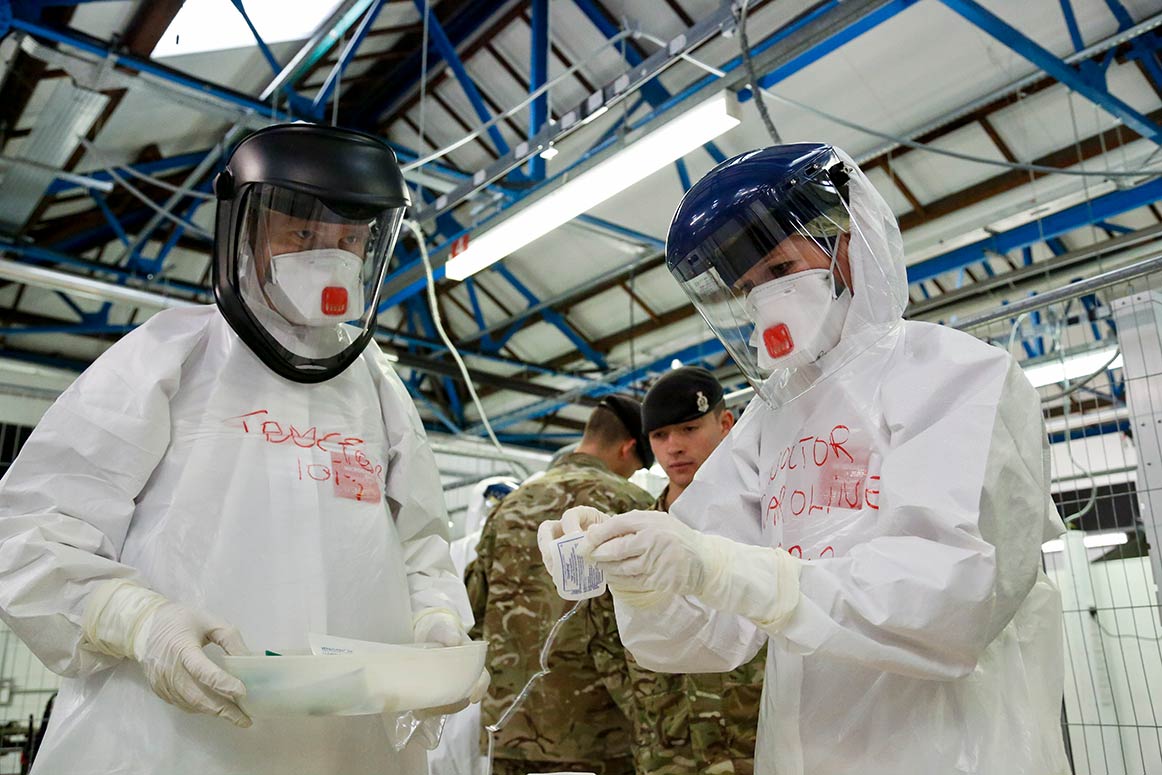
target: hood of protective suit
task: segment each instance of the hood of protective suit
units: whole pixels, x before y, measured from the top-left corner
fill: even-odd
[[[902,237],[895,215],[882,196],[850,156],[840,149],[833,150],[849,167],[849,210],[853,226],[848,248],[853,287],[851,306],[841,339],[849,338],[855,326],[871,324],[891,326],[901,320],[908,301],[907,280]]]
[[[514,490],[519,485],[514,478],[502,476],[493,476],[485,479],[476,484],[472,491],[466,511],[464,526],[464,535],[470,535],[482,529],[483,524],[491,509],[486,496],[489,489],[495,485],[505,485]]]
[[[849,155],[824,143],[801,143],[754,150],[720,164],[688,191],[677,210],[667,236],[667,266],[758,394],[775,408],[791,401],[891,334],[900,324],[908,297],[901,235],[891,209]],[[826,269],[829,256],[833,270],[845,244],[850,273],[850,297],[806,299],[799,294],[766,294],[768,306],[760,311],[754,304],[765,288],[789,288],[806,271]],[[810,323],[818,314],[839,319],[840,331],[813,337]],[[785,321],[779,305],[811,303],[819,309],[798,310]],[[771,340],[782,345],[782,353],[771,352]],[[765,327],[760,337],[755,325]]]

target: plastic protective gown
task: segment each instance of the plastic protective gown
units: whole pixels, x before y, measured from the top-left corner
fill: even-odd
[[[404,387],[374,343],[341,375],[319,384],[295,384],[275,375],[239,340],[214,306],[162,312],[113,346],[51,407],[0,485],[0,608],[5,621],[48,667],[66,677],[34,769],[38,775],[93,773],[303,773],[425,773],[424,751],[413,746],[393,754],[378,716],[256,719],[251,729],[238,729],[218,718],[185,713],[154,696],[137,662],[113,659],[83,647],[81,623],[87,595],[105,579],[130,578],[178,602],[214,613],[238,627],[252,650],[306,650],[308,631],[386,642],[411,642],[413,612],[432,607],[452,608],[470,623],[464,588],[449,559],[440,478],[417,413]]]
[[[674,598],[666,605],[641,609],[617,602],[618,621],[624,643],[645,668],[675,672],[727,671],[747,662],[769,641],[755,772],[783,775],[899,774],[1062,775],[1068,772],[1059,720],[1063,689],[1062,617],[1059,593],[1042,571],[1040,545],[1064,530],[1048,493],[1047,445],[1036,392],[1007,353],[955,330],[901,319],[907,296],[900,235],[891,212],[859,171],[852,178],[852,217],[867,243],[851,242],[853,320],[887,323],[890,334],[836,366],[820,360],[820,376],[810,389],[776,408],[757,398],[670,512],[697,529],[750,544],[781,547],[802,560],[799,601],[788,624],[779,633],[764,633],[747,619],[709,610],[694,598]],[[890,287],[862,293],[878,274],[862,271],[868,247],[895,268]],[[885,308],[867,308],[868,297],[895,300]]]

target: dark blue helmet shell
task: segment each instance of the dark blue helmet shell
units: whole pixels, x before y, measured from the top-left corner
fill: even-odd
[[[666,248],[667,266],[678,281],[686,282],[712,268],[730,285],[771,252],[782,239],[791,234],[813,234],[821,239],[829,237],[812,224],[833,223],[845,217],[848,173],[830,145],[814,143],[775,146],[742,154],[717,165],[687,192],[676,211],[668,233]]]

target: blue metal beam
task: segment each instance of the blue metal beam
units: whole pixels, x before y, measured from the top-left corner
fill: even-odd
[[[371,130],[376,130],[379,118],[405,96],[413,93],[419,81],[423,55],[421,45],[415,45],[412,53],[404,60],[388,71],[382,73],[382,78],[361,90],[359,104],[348,109],[348,121],[353,126]],[[442,28],[452,43],[457,46],[482,29],[496,12],[498,4],[494,2],[474,2],[464,4],[457,13],[443,22]],[[430,41],[428,55],[429,65],[439,54]]]
[[[759,78],[759,86],[765,89],[771,87],[838,49],[916,4],[920,0],[894,0],[870,13],[845,28],[835,30],[834,34]],[[795,23],[777,32],[752,48],[752,57],[777,44],[808,23],[825,15],[840,5],[838,0],[818,7],[802,17]],[[743,63],[739,56],[720,68],[728,73]],[[744,89],[738,95],[741,103],[753,98],[752,90]]]
[[[327,104],[342,76],[374,24],[384,5],[384,0],[373,0],[373,4],[368,8],[351,40],[347,43],[312,102],[312,108],[318,112]],[[340,96],[335,95],[336,101]]]
[[[97,192],[92,192],[92,198],[99,208],[105,217],[108,224],[119,240],[127,247],[130,243],[129,238],[117,217],[109,207],[103,195]]]
[[[1126,420],[1108,422],[1089,426],[1051,433],[1048,436],[1050,444],[1062,443],[1067,439],[1074,440],[1115,433],[1126,433],[1130,428],[1130,422]]]
[[[582,355],[602,369],[608,369],[608,364],[602,355],[594,349],[590,343],[576,331],[560,313],[548,307],[540,312],[545,320],[555,327],[570,340]],[[531,307],[540,303],[540,299],[528,288],[502,263],[493,264],[493,270],[507,280],[529,303]]]
[[[173,224],[171,233],[154,258],[148,259],[139,253],[132,253],[129,258],[129,267],[143,273],[149,278],[161,274],[166,260],[172,251],[185,233],[185,226],[181,224]],[[200,207],[208,202],[197,198],[181,213],[182,221],[189,222]],[[209,183],[205,183],[202,187],[209,189]]]
[[[0,356],[9,359],[32,363],[80,373],[84,371],[91,364],[84,361],[56,356],[45,355],[21,350],[14,350],[6,348],[0,348]]]
[[[576,6],[606,38],[612,38],[622,31],[596,0],[573,0]],[[670,92],[656,79],[642,85],[641,94],[651,106],[656,108],[671,98]],[[640,65],[644,59],[633,42],[623,40],[623,51],[626,61],[633,67]],[[727,158],[714,142],[709,142],[703,146],[718,164]]]
[[[69,46],[101,58],[114,57],[116,65],[135,72],[145,73],[176,84],[208,94],[224,102],[279,120],[289,120],[293,117],[247,95],[203,81],[152,61],[114,51],[112,44],[74,30],[62,30],[22,18],[13,18],[10,27],[30,34],[36,38]]]
[[[531,0],[531,38],[530,93],[542,88],[548,82],[548,71],[550,44],[549,17],[549,0]],[[548,96],[547,92],[535,98],[530,106],[530,120],[529,135],[530,139],[540,132],[548,117]],[[542,180],[545,176],[545,160],[538,154],[532,157],[529,164],[529,177],[534,180]]]
[[[688,347],[625,372],[612,381],[598,383],[583,391],[583,395],[596,397],[628,388],[653,374],[668,373],[675,358],[686,364],[723,356],[725,352],[721,342],[715,337]],[[573,403],[554,399],[546,399],[513,411],[490,418],[491,426],[497,431],[519,423],[552,414]],[[482,434],[485,430],[479,424],[468,429],[469,434]]]
[[[1061,10],[1074,47],[1075,52],[1082,51],[1085,47],[1084,40],[1081,34],[1071,0],[1060,0]]]
[[[561,378],[567,378],[575,381],[581,378],[536,364],[528,363],[474,350],[461,350],[462,355],[494,362],[512,368],[522,369],[537,374]],[[417,348],[424,348],[427,357],[438,357],[447,353],[446,347],[440,342],[422,338],[414,335],[414,328],[411,335],[396,331],[390,331],[380,328],[377,333],[396,342],[401,342],[407,347],[409,352],[418,352]]]
[[[243,0],[230,0],[245,22],[251,33],[262,55],[266,60],[271,68],[275,76],[279,75],[282,68],[270,49],[254,25],[244,7]]]
[[[1155,32],[1135,38],[1130,44],[1131,52],[1127,55],[1129,59],[1139,62],[1152,82],[1156,90],[1162,90],[1162,66],[1159,62],[1158,53],[1161,39]]]
[[[929,279],[980,261],[986,250],[1004,254],[1044,240],[1059,236],[1072,230],[1144,206],[1162,199],[1162,179],[1156,179],[1130,189],[1115,191],[1040,219],[991,236],[985,239],[908,266],[908,282],[913,283]]]
[[[1143,137],[1162,144],[1162,129],[1143,114],[1113,95],[1093,76],[1068,64],[983,7],[973,0],[940,0],[944,5],[1019,54],[1060,82],[1088,99],[1120,120]]]
[[[122,166],[147,175],[157,175],[179,169],[193,167],[203,159],[210,150],[204,150],[176,155],[154,161]],[[65,180],[57,179],[50,184],[45,195],[52,196],[68,191],[85,190],[81,186]],[[102,169],[85,173],[87,177],[105,182],[116,183],[110,174]]]
[[[779,69],[773,75],[776,80],[786,77],[849,41],[916,4],[920,0],[894,0],[849,26],[836,29],[832,36],[820,41],[812,48]],[[676,105],[699,95],[701,91],[720,80],[716,75],[709,75],[692,84],[654,108],[649,114],[634,122],[630,129],[635,130],[662,116]],[[832,0],[752,47],[752,55],[758,55],[807,25],[818,20],[840,5],[839,0]],[[427,282],[422,277],[410,281],[381,302],[380,311],[400,303],[423,290]],[[729,73],[742,65],[742,59],[740,55],[722,66],[722,70]],[[446,248],[462,234],[448,236],[446,241],[432,250],[434,254]],[[385,279],[385,285],[392,286],[403,277],[398,271]],[[443,265],[433,268],[436,281],[444,279],[445,271]],[[578,0],[579,6],[592,5],[589,0]],[[589,152],[597,152],[600,144]],[[525,197],[532,192],[521,192]]]
[[[692,184],[688,169],[684,159],[678,159],[675,163],[675,165],[679,178],[680,183],[684,192],[688,192],[692,186]]]
[[[658,250],[665,250],[665,241],[644,233],[598,217],[587,214],[582,214],[575,219],[580,222],[590,224],[610,233],[626,237],[643,245]]]
[[[59,241],[48,244],[47,248],[60,253],[77,255],[105,245],[117,236],[113,231],[111,225],[106,222]],[[153,211],[145,207],[124,213],[118,218],[123,229],[131,231],[144,224],[152,216]]]
[[[1114,235],[1122,235],[1132,233],[1134,229],[1106,220],[1100,220],[1096,225],[1100,228]]]
[[[1119,32],[1134,26],[1134,20],[1126,9],[1119,0],[1106,0],[1106,5],[1114,16],[1119,25]]]
[[[35,265],[60,265],[77,267],[92,273],[110,275],[119,283],[132,279],[139,279],[134,273],[123,268],[82,259],[50,249],[18,242],[5,237],[0,237],[0,251],[15,255]],[[156,281],[132,286],[163,295],[178,295],[183,298],[194,296],[200,300],[210,300],[210,291],[192,284],[175,281]]]
[[[460,59],[453,44],[442,27],[432,10],[427,9],[428,25],[430,38],[457,79],[482,123],[490,122],[493,118],[478,90]],[[509,153],[509,146],[495,124],[488,128],[488,133],[501,156]],[[428,0],[413,0],[421,15],[425,14]]]
[[[622,31],[612,18],[593,0],[573,0],[575,5],[598,30],[606,39],[613,38]],[[662,103],[671,96],[668,92],[658,81],[654,80],[643,85],[641,91],[643,95],[650,104],[655,105]],[[632,68],[640,65],[644,58],[631,41],[623,41],[623,52],[626,60]]]

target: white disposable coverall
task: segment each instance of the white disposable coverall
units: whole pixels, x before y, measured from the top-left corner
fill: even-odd
[[[462,582],[449,560],[442,487],[418,414],[400,381],[374,343],[341,375],[319,384],[296,384],[274,375],[238,338],[214,306],[161,312],[111,348],[50,408],[0,485],[0,615],[47,666],[66,677],[34,769],[37,774],[296,773],[348,775],[425,772],[424,751],[413,745],[395,755],[378,716],[256,719],[251,729],[237,729],[221,719],[186,713],[155,697],[136,662],[108,657],[82,646],[82,615],[88,594],[105,579],[131,578],[173,600],[214,614],[235,625],[253,650],[306,650],[308,631],[383,642],[412,642],[412,613],[435,607],[455,610],[468,626],[471,616]]]
[[[473,775],[484,772],[486,761],[480,750],[480,736],[482,726],[480,704],[472,704],[467,708],[447,718],[439,744],[429,755],[429,767],[431,775]],[[451,542],[450,553],[456,570],[462,577],[469,564],[475,560],[487,508],[485,492],[492,484],[508,480],[504,477],[491,477],[476,484],[471,494],[466,512],[464,525],[465,535]]]
[[[1047,445],[1037,394],[1008,354],[951,328],[900,320],[906,299],[906,280],[899,231],[887,206],[858,171],[852,181],[852,216],[868,243],[852,242],[853,299],[847,325],[886,324],[890,333],[837,367],[820,361],[822,377],[808,391],[776,409],[757,397],[671,509],[670,513],[699,530],[755,545],[781,547],[802,560],[799,601],[787,627],[769,635],[744,618],[710,610],[694,597],[680,597],[655,608],[635,608],[614,597],[622,641],[645,668],[671,672],[725,672],[748,662],[765,642],[769,646],[755,764],[759,775],[1063,775],[1068,772],[1059,718],[1063,692],[1062,616],[1059,593],[1042,571],[1040,545],[1064,531],[1048,492]],[[869,271],[868,247],[891,272]]]

